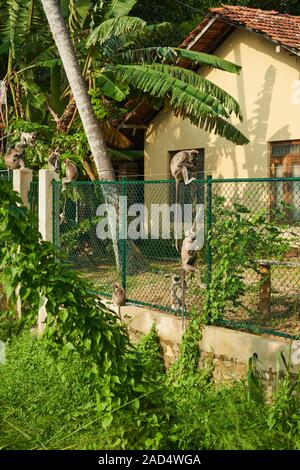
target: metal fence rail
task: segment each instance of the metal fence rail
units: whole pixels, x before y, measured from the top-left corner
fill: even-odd
[[[199,272],[187,276],[186,305],[187,312],[203,310],[207,290],[203,286],[215,280],[220,259],[213,241],[224,243],[225,252],[232,249],[229,230],[222,235],[222,227],[237,218],[236,211],[240,210],[242,219],[251,221],[260,216],[280,229],[284,238],[289,240],[290,248],[282,259],[275,253],[269,252],[267,258],[255,246],[251,247],[250,259],[255,260],[255,266],[241,267],[236,265],[234,269],[241,269],[241,275],[245,290],[239,302],[227,302],[221,321],[228,324],[244,325],[245,329],[271,330],[279,334],[296,336],[300,334],[300,178],[214,180],[210,178],[193,182],[188,186],[181,185],[180,204],[190,204],[194,212],[197,204],[205,204],[205,245],[198,255],[197,267]],[[119,196],[127,197],[126,209],[134,205],[142,205],[147,213],[154,204],[174,204],[175,181],[122,181],[114,182],[75,182],[62,189],[60,182],[54,182],[53,201],[53,223],[54,243],[61,248],[72,268],[79,270],[92,282],[95,291],[108,296],[112,294],[112,284],[117,281],[125,287],[129,301],[171,312],[171,279],[167,276],[172,273],[181,275],[181,265],[172,232],[172,223],[170,237],[163,236],[161,224],[153,237],[147,235],[144,222],[138,239],[126,240],[119,236],[126,229],[130,232],[131,222],[136,229],[134,211],[126,216],[118,204]],[[99,239],[99,230],[105,226],[105,217],[99,208],[105,201],[119,207],[114,217],[117,227],[116,241]],[[270,282],[271,315],[270,319],[263,318],[259,304],[265,280],[261,273],[262,265],[267,269]],[[148,213],[148,229],[153,223]],[[110,223],[106,220],[106,228],[108,233]],[[144,212],[142,220],[147,220]]]

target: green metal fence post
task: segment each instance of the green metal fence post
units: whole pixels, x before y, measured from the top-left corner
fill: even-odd
[[[127,233],[126,235],[127,229],[127,201],[126,204],[126,209],[125,211],[123,206],[122,210],[121,215],[121,231],[123,238],[119,241],[121,241],[121,280],[122,286],[125,290],[126,288],[126,241]],[[127,182],[126,177],[122,177],[121,184],[121,196],[123,196],[127,197]]]
[[[212,251],[211,247],[210,238],[212,226],[212,175],[208,175],[206,182],[207,186],[206,195],[206,231],[205,235],[206,247],[206,251],[207,273],[207,285],[209,289],[212,277]],[[210,300],[208,297],[208,303]]]

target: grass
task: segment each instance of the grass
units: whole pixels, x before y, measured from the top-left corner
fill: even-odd
[[[49,354],[43,341],[28,332],[15,337],[8,343],[6,364],[0,365],[0,449],[197,449],[300,449],[300,431],[299,400],[283,387],[271,404],[260,401],[248,400],[248,388],[245,382],[235,382],[230,386],[216,386],[213,381],[211,365],[193,374],[184,372],[179,380],[165,371],[162,360],[161,350],[155,331],[151,331],[139,344],[137,352],[140,357],[140,362],[152,390],[149,400],[133,413],[130,407],[126,406],[109,415],[101,416],[95,409],[94,394],[90,384],[85,382],[82,363],[76,353],[67,359],[54,360]]]

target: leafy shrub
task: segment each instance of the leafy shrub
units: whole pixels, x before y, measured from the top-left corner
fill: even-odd
[[[182,371],[184,379],[170,380],[162,364],[157,334],[154,329],[137,347],[140,367],[146,369],[143,380],[152,380],[148,392],[109,411],[100,412],[95,409],[95,398],[93,386],[86,379],[86,363],[81,361],[80,356],[75,350],[64,359],[60,356],[56,359],[50,354],[45,340],[28,333],[15,337],[7,347],[7,363],[0,365],[0,448],[5,449],[169,449],[177,450],[206,449],[300,449],[299,408],[299,398],[296,393],[295,383],[290,382],[286,375],[285,382],[280,380],[280,385],[273,401],[269,404],[262,401],[248,400],[248,386],[243,382],[235,382],[230,386],[214,385],[210,369]],[[188,340],[191,347],[191,333]],[[180,364],[187,363],[188,357]]]
[[[47,299],[47,323],[45,333],[49,350],[56,356],[78,353],[84,365],[86,380],[94,383],[98,410],[102,411],[124,403],[144,392],[138,373],[139,368],[135,368],[137,361],[125,327],[118,322],[115,315],[107,309],[91,291],[91,285],[77,273],[69,270],[60,260],[60,255],[50,243],[42,241],[38,232],[36,216],[22,206],[19,196],[13,191],[8,183],[2,183],[0,189],[0,281],[3,285],[6,293],[12,304],[16,304],[16,288],[20,286],[19,294],[22,300],[22,315],[29,328],[35,325],[40,304]]]
[[[278,226],[278,218],[282,220],[284,216],[284,209],[271,210],[271,214],[262,209],[253,214],[245,205],[234,203],[228,207],[225,197],[215,196],[213,206],[213,220],[212,229],[208,235],[208,239],[212,256],[212,264],[211,277],[207,291],[205,308],[207,320],[211,321],[222,318],[224,312],[227,307],[232,305],[235,307],[241,304],[244,295],[246,291],[245,276],[245,271],[249,269],[258,274],[258,259],[280,259],[290,248],[291,242],[283,234],[284,225]]]

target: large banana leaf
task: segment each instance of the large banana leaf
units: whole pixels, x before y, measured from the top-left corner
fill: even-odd
[[[119,18],[128,15],[134,6],[137,2],[137,0],[111,0],[106,15],[107,18],[114,18],[112,17]]]
[[[212,97],[198,90],[192,85],[172,76],[166,74],[156,69],[150,65],[116,65],[114,66],[109,66],[109,70],[115,74],[117,80],[122,81],[129,84],[131,88],[159,98],[164,96],[169,102],[171,107],[176,114],[184,118],[188,117],[194,125],[203,127],[220,135],[237,144],[242,145],[248,143],[248,139],[237,129],[229,122],[223,118],[227,116],[220,102]]]
[[[83,27],[86,20],[91,7],[91,3],[90,0],[70,0],[68,3],[69,16],[68,17],[68,22],[71,30],[76,31],[78,31],[78,27],[81,28]]]
[[[143,79],[140,75],[138,83],[141,85],[143,91],[159,98],[166,96],[166,94],[171,93],[175,98],[176,87],[180,88],[183,91],[185,91],[186,97],[191,96],[196,100],[196,105],[201,103],[201,109],[202,113],[210,114],[212,112],[225,117],[229,117],[228,113],[220,101],[211,95],[203,92],[192,85],[184,82],[183,81],[166,74],[165,72],[154,67],[148,66],[148,70],[153,71],[158,73],[156,77],[158,79],[151,92],[146,83],[149,77],[144,74]],[[118,74],[118,80],[121,80],[121,76]],[[131,72],[127,69],[129,76]],[[122,82],[127,81],[125,77]],[[189,105],[188,101],[186,104]],[[125,74],[126,78],[127,74]]]
[[[226,109],[229,114],[233,113],[242,121],[242,117],[240,107],[238,103],[232,96],[209,80],[194,72],[188,69],[185,69],[181,67],[171,65],[155,63],[151,65],[151,69],[159,71],[163,73],[167,76],[169,75],[195,87],[196,89],[201,91],[206,94],[212,96],[220,102]]]
[[[149,47],[123,51],[111,58],[116,63],[120,62],[135,63],[147,63],[160,62],[165,60],[173,64],[177,64],[182,59],[187,59],[195,64],[199,64],[223,70],[232,73],[240,73],[241,67],[233,63],[213,55],[178,48],[164,47]]]
[[[86,46],[89,47],[93,46],[97,44],[100,45],[112,37],[116,37],[133,31],[137,31],[142,28],[146,27],[146,22],[140,18],[132,17],[123,17],[121,18],[114,18],[103,21],[100,25],[93,29],[88,37],[86,42]]]
[[[28,65],[32,59],[38,55],[42,49],[48,48],[50,42],[53,44],[47,25],[45,25],[44,17],[40,2],[36,0],[0,0],[0,55],[9,55],[9,60]]]
[[[159,70],[174,77],[182,80],[192,85],[206,93],[214,96],[222,103],[230,114],[234,112],[242,121],[242,117],[240,107],[238,103],[234,98],[221,88],[197,73],[185,68],[173,65],[171,66],[165,63],[161,63],[164,59],[168,62],[175,63],[178,61],[178,57],[173,48],[165,47],[151,47],[149,48],[144,48],[129,50],[116,54],[112,57],[112,61],[117,64],[151,64],[153,69]]]
[[[115,62],[114,57],[119,53],[123,51],[127,50],[131,51],[133,47],[141,47],[147,49],[149,45],[153,40],[154,36],[158,42],[158,39],[165,40],[166,36],[171,30],[171,25],[165,22],[154,25],[145,25],[145,26],[136,30],[125,33],[118,36],[112,36],[105,41],[101,48],[101,52],[109,58],[107,59]]]
[[[129,87],[123,85],[121,86],[114,82],[112,77],[108,74],[101,73],[97,73],[97,80],[96,85],[97,89],[101,89],[102,93],[106,96],[120,102],[125,99],[129,92]]]
[[[240,66],[214,55],[204,53],[185,49],[174,48],[180,58],[189,60],[195,64],[205,65],[207,66],[216,68],[225,71],[232,73],[237,73],[239,74],[241,70],[241,66]]]

